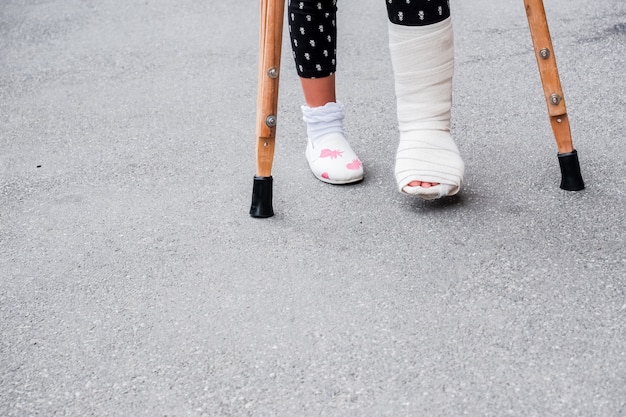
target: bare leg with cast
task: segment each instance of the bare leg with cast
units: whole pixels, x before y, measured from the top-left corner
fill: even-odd
[[[403,26],[389,22],[389,44],[394,73],[400,138],[396,159],[395,174],[398,187],[401,192],[416,195],[426,199],[433,199],[456,194],[459,190],[463,179],[464,165],[456,145],[451,136],[450,123],[452,97],[453,57],[453,41],[451,19],[425,26]]]
[[[461,186],[464,167],[457,148],[450,134],[450,116],[453,67],[453,41],[448,0],[386,0],[389,21],[389,43],[394,72],[400,138],[396,159],[395,174],[399,190],[404,193],[431,199],[457,194]],[[351,148],[343,132],[344,108],[335,98],[336,40],[336,0],[288,0],[288,19],[291,43],[297,70],[301,80],[306,103],[302,108],[308,135],[306,155],[310,168],[316,177],[324,182],[343,184],[359,181],[363,178],[363,168],[359,159]]]

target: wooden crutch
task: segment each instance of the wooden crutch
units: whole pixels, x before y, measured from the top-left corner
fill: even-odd
[[[260,218],[266,218],[274,215],[272,203],[273,187],[273,179],[271,175],[274,155],[277,117],[280,61],[281,57],[284,10],[284,0],[260,0],[260,30],[257,103],[256,114],[256,173],[254,180],[250,216]]]
[[[545,11],[542,0],[524,0],[525,7],[541,79],[547,104],[550,121],[558,149],[558,158],[562,176],[560,188],[570,191],[578,191],[584,189],[584,184],[581,174],[577,153],[573,146],[569,122],[564,98]]]

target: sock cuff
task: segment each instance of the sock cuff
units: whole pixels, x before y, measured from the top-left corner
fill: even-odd
[[[306,105],[302,105],[301,108],[304,122],[309,123],[331,122],[337,120],[343,120],[345,116],[344,105],[340,102],[328,102],[324,106],[314,107],[310,107]]]
[[[321,139],[332,133],[338,133],[343,135],[343,122],[345,115],[343,103],[337,102],[329,102],[323,106],[315,107],[310,107],[305,105],[301,106],[304,122],[306,123],[308,138],[313,141]]]

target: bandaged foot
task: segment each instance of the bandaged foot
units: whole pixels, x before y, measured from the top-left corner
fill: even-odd
[[[451,19],[449,18],[441,22],[425,26],[403,26],[389,23],[389,43],[395,79],[395,86],[400,137],[396,158],[395,175],[400,192],[419,196],[426,199],[434,199],[457,194],[463,180],[464,166],[457,147],[450,134],[450,121],[452,98],[452,78],[454,69],[453,56],[453,39]]]
[[[307,126],[308,141],[305,154],[311,170],[316,178],[324,182],[334,184],[345,184],[357,182],[363,179],[364,173],[362,164],[345,137],[343,131],[344,108],[341,103],[330,102],[323,106],[311,108],[307,106],[302,106],[303,118]]]

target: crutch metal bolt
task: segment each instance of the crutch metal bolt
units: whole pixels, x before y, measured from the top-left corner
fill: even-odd
[[[267,74],[269,78],[274,79],[278,78],[278,72],[277,68],[273,67],[269,69],[268,70]]]
[[[551,126],[555,137],[558,149],[558,157],[562,178],[560,188],[570,191],[578,191],[584,189],[584,182],[582,177],[577,153],[573,146],[569,121],[554,52],[543,2],[542,0],[524,0],[525,7],[534,48],[537,54],[537,61],[542,84],[548,108]]]
[[[268,127],[272,128],[276,126],[277,124],[277,119],[275,115],[268,115],[265,122]]]
[[[257,138],[256,145],[257,163],[256,174],[254,178],[250,216],[257,218],[266,218],[274,215],[272,200],[273,196],[273,179],[271,175],[274,154],[277,119],[279,77],[284,11],[284,0],[260,0],[260,28],[258,86],[256,118],[256,132]]]

